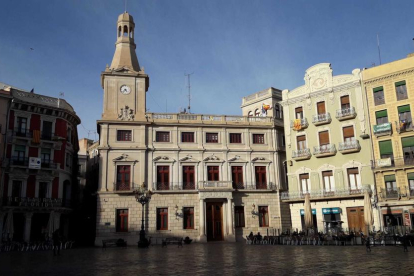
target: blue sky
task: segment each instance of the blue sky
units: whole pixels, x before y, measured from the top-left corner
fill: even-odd
[[[185,73],[195,72],[191,77],[192,93],[192,113],[241,115],[240,105],[242,97],[272,86],[281,89],[292,89],[303,84],[304,71],[315,63],[330,62],[335,75],[349,73],[356,68],[370,67],[379,63],[376,36],[379,32],[382,60],[382,64],[403,58],[414,49],[413,39],[414,35],[414,1],[378,0],[319,1],[213,0],[128,0],[127,11],[134,16],[138,59],[150,78],[150,87],[147,96],[147,108],[152,112],[178,112],[179,108],[187,106]],[[104,1],[100,0],[42,1],[0,0],[1,19],[0,30],[0,81],[28,90],[34,87],[36,93],[58,97],[60,92],[65,92],[65,98],[75,109],[82,122],[79,128],[79,137],[88,137],[88,130],[96,131],[96,121],[101,116],[103,91],[100,85],[100,74],[113,58],[117,16],[124,11],[124,0]],[[89,138],[94,139],[95,135],[90,133]]]

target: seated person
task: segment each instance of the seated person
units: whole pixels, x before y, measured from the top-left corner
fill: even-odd
[[[259,231],[258,234],[256,236],[257,240],[260,241],[262,240],[262,237]]]

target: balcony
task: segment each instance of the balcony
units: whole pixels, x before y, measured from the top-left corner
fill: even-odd
[[[400,197],[400,188],[398,187],[399,188],[391,189],[386,188],[388,189],[381,188],[381,195],[383,199],[397,199],[397,201]]]
[[[290,127],[294,130],[298,131],[304,129],[308,127],[308,122],[306,118],[301,118],[303,119],[296,119],[291,121]]]
[[[48,132],[43,132],[42,130],[41,135],[41,139],[44,140],[50,141],[53,140],[54,136],[55,137],[54,133]]]
[[[387,135],[391,135],[392,133],[392,127],[391,123],[383,123],[385,124],[375,125],[374,124],[373,129],[374,135],[376,135],[378,137]]]
[[[154,182],[153,185],[153,189],[157,191],[179,191],[183,190],[187,191],[196,190],[198,189],[197,184],[198,183],[192,182]]]
[[[113,186],[113,191],[116,192],[122,193],[125,192],[125,193],[129,192],[133,192],[133,191],[138,189],[139,187],[140,186],[135,183],[114,183]]]
[[[413,131],[414,129],[412,122],[413,121],[398,121],[400,122],[395,122],[396,128],[397,133],[401,133]]]
[[[32,138],[33,136],[33,132],[29,129],[16,128],[12,131],[12,135],[16,137]]]
[[[332,156],[336,154],[336,149],[335,144],[326,144],[328,145],[315,146],[314,148],[314,152],[313,154],[318,158],[323,157]]]
[[[350,108],[346,108],[338,110],[337,110],[336,114],[336,118],[340,121],[351,119],[355,118],[356,116],[355,108],[353,107],[348,107]]]
[[[350,140],[352,141],[340,142],[339,145],[339,149],[337,150],[343,154],[358,152],[359,152],[361,148],[358,140]]]
[[[414,187],[409,187],[409,193],[410,197],[414,197]]]
[[[313,121],[312,121],[315,126],[317,126],[325,124],[329,124],[331,122],[331,118],[330,113],[324,113],[326,114],[322,114],[314,115],[313,117]]]
[[[51,160],[42,160],[41,163],[41,168],[44,169],[42,168],[53,169],[57,169],[58,165],[57,163],[53,163]]]
[[[44,198],[40,197],[36,198],[22,197],[15,197],[11,196],[13,197],[8,197],[4,198],[3,205],[6,206],[13,206],[26,207],[30,209],[35,209],[39,208],[43,209],[61,207],[70,207],[71,205],[71,200],[69,199],[55,198]]]
[[[29,162],[29,158],[25,157],[16,156],[12,156],[10,160],[10,165],[13,166],[20,166],[27,167]]]
[[[281,199],[285,201],[302,201],[305,199],[305,195],[308,194],[310,195],[310,199],[317,200],[315,199],[337,198],[346,197],[344,198],[355,197],[363,197],[365,190],[370,191],[370,188],[362,188],[356,189],[348,189],[350,188],[343,189],[327,190],[323,189],[317,190],[313,190],[306,192],[299,191],[295,192],[281,192]]]
[[[311,158],[311,152],[309,148],[305,148],[307,149],[295,150],[297,151],[292,151],[292,159],[297,161],[309,159]]]
[[[277,188],[277,186],[272,182],[250,182],[234,183],[233,181],[233,189],[238,190],[276,190]]]

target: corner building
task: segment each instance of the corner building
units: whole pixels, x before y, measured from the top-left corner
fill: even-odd
[[[374,155],[373,168],[375,176],[381,215],[380,224],[385,227],[397,228],[403,233],[402,226],[414,228],[414,130],[411,110],[414,106],[414,54],[411,54],[406,58],[367,69],[362,72],[365,91],[368,103],[372,134],[372,143]]]
[[[149,85],[149,77],[140,66],[135,53],[134,32],[135,25],[131,15],[124,13],[118,17],[116,49],[112,62],[101,75],[102,86],[104,90],[104,102],[102,118],[97,123],[100,134],[99,149],[100,166],[97,211],[97,237],[95,242],[98,246],[104,238],[124,238],[131,244],[137,243],[141,224],[141,205],[136,201],[133,191],[139,186],[143,185],[154,193],[150,202],[145,207],[145,229],[151,238],[188,237],[202,242],[219,240],[234,241],[241,239],[252,231],[262,233],[282,231],[290,227],[289,210],[280,206],[279,191],[285,187],[283,164],[285,157],[283,141],[283,125],[280,109],[281,91],[273,88],[258,92],[243,99],[243,113],[251,116],[236,116],[191,114],[146,113],[146,95]],[[266,116],[253,116],[253,111],[262,109],[263,103],[270,106]]]
[[[282,194],[282,200],[290,205],[292,227],[299,230],[304,228],[304,199],[306,194],[310,194],[314,228],[318,231],[331,232],[342,230],[365,231],[364,214],[364,190],[368,190],[375,196],[374,181],[371,166],[372,154],[369,131],[369,124],[361,84],[360,69],[354,69],[351,74],[333,76],[333,72],[329,63],[321,63],[307,69],[304,78],[306,84],[292,90],[283,90],[283,104],[285,112],[284,118],[287,152],[287,160],[289,191]],[[378,224],[376,220],[374,225]]]

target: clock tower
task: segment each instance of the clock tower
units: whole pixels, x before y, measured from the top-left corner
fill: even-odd
[[[145,121],[146,103],[146,95],[149,85],[149,77],[139,65],[138,59],[135,51],[136,47],[134,40],[134,34],[135,24],[132,16],[125,12],[118,17],[117,26],[117,39],[115,45],[115,51],[111,65],[106,67],[105,71],[101,73],[101,84],[104,90],[103,109],[102,120]]]

